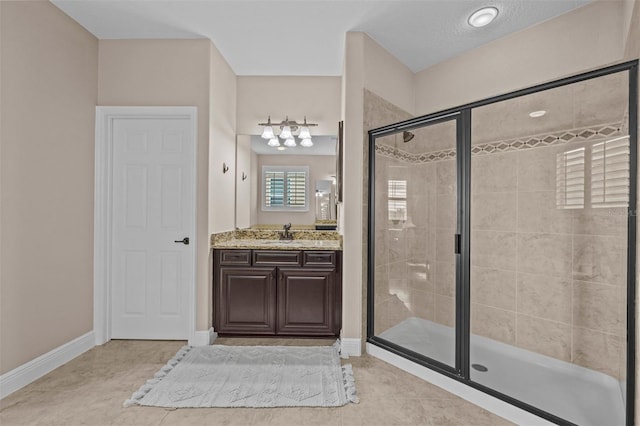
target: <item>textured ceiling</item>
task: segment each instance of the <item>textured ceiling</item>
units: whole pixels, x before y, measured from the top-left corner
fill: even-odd
[[[421,0],[295,0],[286,1],[264,0],[160,0],[138,1],[96,0],[53,0],[54,4],[100,39],[210,38],[238,75],[303,75],[336,76],[342,74],[345,32],[364,31],[412,70],[416,72],[463,52],[564,13],[592,0]],[[476,30],[467,24],[468,15],[486,5],[496,6],[500,11],[495,23]]]

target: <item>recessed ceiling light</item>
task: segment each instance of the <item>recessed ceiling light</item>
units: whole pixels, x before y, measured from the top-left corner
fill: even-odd
[[[545,115],[546,113],[546,111],[544,110],[537,110],[539,111],[534,111],[530,113],[529,114],[530,117],[535,118],[541,117]]]
[[[276,149],[282,151],[286,149],[284,146],[280,146]]]
[[[468,21],[470,25],[477,28],[485,26],[492,22],[496,18],[498,14],[498,9],[494,7],[486,7],[476,11],[469,17]]]

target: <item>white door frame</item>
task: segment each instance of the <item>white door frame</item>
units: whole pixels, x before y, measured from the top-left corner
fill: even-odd
[[[197,155],[197,107],[126,107],[96,106],[95,158],[94,231],[94,322],[95,344],[101,345],[111,340],[111,280],[112,214],[111,210],[112,200],[113,138],[112,129],[114,119],[138,118],[185,119],[190,120],[194,159],[191,180],[194,190],[194,217],[197,213],[197,183],[196,179]],[[195,216],[190,234],[194,249],[193,280],[188,289],[188,327],[187,334],[190,343],[194,341],[196,330],[196,305],[195,301],[197,277],[197,235],[196,231],[197,221]]]

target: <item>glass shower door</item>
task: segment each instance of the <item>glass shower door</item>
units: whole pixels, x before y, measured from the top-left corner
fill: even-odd
[[[470,335],[471,380],[563,419],[582,425],[620,425],[625,423],[627,276],[628,219],[631,161],[628,119],[629,103],[629,74],[625,71],[578,82],[475,108],[472,113],[471,198],[471,314]]]
[[[373,298],[369,321],[373,323],[373,337],[432,360],[449,369],[456,368],[456,259],[454,243],[458,226],[457,155],[458,115],[444,119],[416,124],[407,129],[389,131],[373,138],[371,143],[375,172],[371,232],[373,236],[373,281],[374,291],[369,293]]]

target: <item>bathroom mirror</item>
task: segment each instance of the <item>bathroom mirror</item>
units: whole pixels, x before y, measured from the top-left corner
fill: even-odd
[[[296,137],[296,147],[286,147],[282,144],[278,147],[268,146],[266,140],[257,135],[237,135],[236,142],[236,228],[243,228],[261,225],[275,225],[287,223],[304,226],[315,227],[316,220],[323,216],[328,218],[323,220],[335,220],[336,216],[335,198],[336,188],[334,183],[336,178],[336,153],[337,135],[312,135],[313,147],[302,147]],[[309,171],[304,180],[303,195],[308,208],[286,211],[286,207],[277,211],[263,207],[264,177],[262,171],[264,166],[281,167],[285,169],[292,166],[307,166]],[[292,194],[294,182],[293,178],[282,174],[279,181],[282,186],[266,186],[271,191],[281,191],[278,201],[287,204],[290,200],[293,204]],[[300,180],[298,175],[296,192],[298,198],[300,194]],[[328,185],[329,195],[323,194]],[[320,189],[323,195],[316,196]]]

